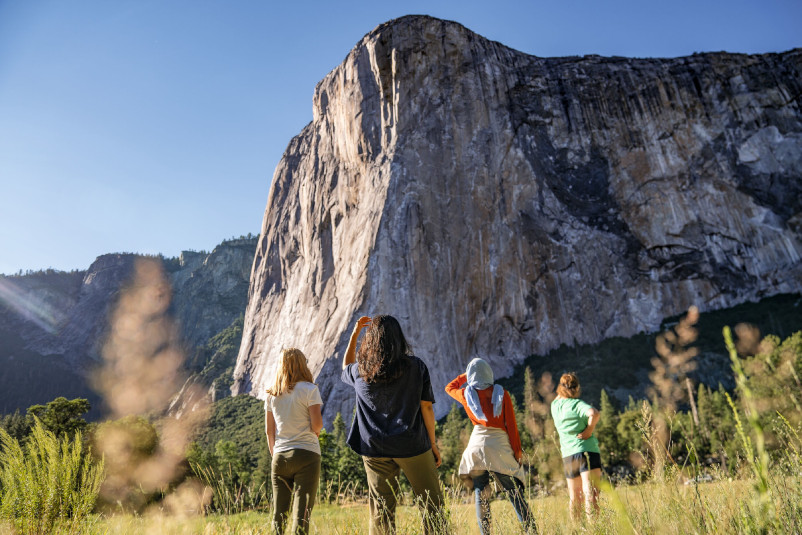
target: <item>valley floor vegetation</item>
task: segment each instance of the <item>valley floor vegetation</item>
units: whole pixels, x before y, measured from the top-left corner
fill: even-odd
[[[598,516],[573,524],[569,516],[557,435],[548,412],[554,389],[550,371],[535,372],[526,367],[515,405],[528,468],[527,497],[541,533],[801,533],[802,524],[802,331],[784,337],[759,335],[755,326],[740,323],[733,332],[725,328],[717,335],[732,368],[729,387],[707,385],[694,379],[705,337],[698,312],[693,309],[667,326],[651,347],[650,388],[643,399],[632,398],[622,404],[602,388],[597,399],[584,398],[600,407],[602,418],[596,429],[606,470]],[[137,460],[138,477],[147,478],[148,459],[165,449],[170,437],[155,417],[135,416],[93,425],[83,420],[88,402],[63,398],[0,418],[0,533],[269,533],[270,488],[269,483],[270,458],[265,444],[263,403],[246,395],[215,401],[205,425],[199,430],[169,484],[157,489],[114,477],[114,459],[99,454],[98,437],[124,436],[125,459]],[[361,459],[346,446],[347,423],[339,414],[330,429],[321,433],[322,466],[320,494],[312,516],[312,533],[361,533],[367,529],[366,487]],[[438,426],[437,438],[444,461],[439,473],[447,491],[451,533],[473,533],[478,531],[471,497],[461,489],[456,472],[472,426],[456,404]],[[493,502],[494,533],[518,532],[520,527],[507,500]],[[420,514],[408,504],[399,510],[398,533],[420,533]],[[115,494],[104,494],[104,488],[117,485]],[[402,479],[402,490],[410,490]]]

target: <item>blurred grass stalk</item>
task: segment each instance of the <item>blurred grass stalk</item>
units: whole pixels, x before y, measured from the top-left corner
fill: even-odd
[[[206,397],[199,392],[192,398],[200,400],[195,406],[167,414],[167,409],[186,379],[184,367],[185,356],[177,327],[169,312],[172,293],[169,280],[160,261],[145,258],[136,260],[131,279],[123,289],[110,316],[109,331],[102,350],[103,363],[95,373],[94,383],[110,409],[110,417],[120,423],[97,435],[96,448],[109,460],[106,480],[101,489],[101,499],[123,510],[142,512],[145,508],[170,509],[178,507],[183,514],[194,509],[198,513],[204,505],[201,498],[194,505],[187,502],[195,494],[195,483],[184,479],[186,450],[195,430],[208,417]],[[158,429],[158,442],[144,454],[137,445],[142,441],[142,426],[137,423],[137,417],[142,417]]]
[[[730,395],[726,393],[726,397],[735,417],[737,431],[742,443],[745,457],[755,479],[757,515],[744,515],[744,521],[762,531],[775,524],[776,514],[775,505],[770,492],[769,479],[769,455],[765,445],[765,435],[759,416],[759,412],[755,398],[749,386],[748,378],[743,367],[729,326],[725,326],[723,330],[724,341],[728,351],[736,381],[736,388],[740,395],[740,400],[743,404],[746,418],[752,430],[751,436],[746,434],[740,418],[739,412]]]

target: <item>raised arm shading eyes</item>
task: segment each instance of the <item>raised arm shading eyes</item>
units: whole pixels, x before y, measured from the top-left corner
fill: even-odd
[[[361,330],[369,325],[371,321],[371,317],[363,316],[358,319],[355,325],[349,341],[349,344],[345,353],[342,366],[344,370],[349,364],[356,362],[356,347],[358,338]]]

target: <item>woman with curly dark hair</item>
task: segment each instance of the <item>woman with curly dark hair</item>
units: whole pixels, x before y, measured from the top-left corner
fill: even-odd
[[[424,533],[441,532],[444,528],[443,497],[436,471],[441,462],[435,439],[434,397],[428,369],[423,361],[412,355],[398,321],[388,314],[373,317],[360,317],[355,325],[344,357],[342,377],[343,382],[353,387],[356,394],[356,411],[347,441],[350,447],[362,457],[368,480],[371,534],[395,532],[395,513],[399,474],[402,469],[423,509]],[[357,354],[356,346],[361,331],[368,328]]]

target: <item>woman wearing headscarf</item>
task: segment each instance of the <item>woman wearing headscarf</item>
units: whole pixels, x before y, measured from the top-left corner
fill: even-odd
[[[446,386],[446,393],[463,405],[469,418],[474,425],[470,440],[460,462],[459,475],[469,490],[474,490],[478,524],[482,534],[490,534],[491,518],[489,500],[491,494],[490,475],[504,490],[513,506],[519,520],[527,531],[535,533],[535,524],[524,497],[524,471],[521,465],[522,451],[514,410],[509,393],[502,387],[494,382],[494,376],[490,365],[482,359],[476,357],[468,365],[465,374],[461,374]]]

